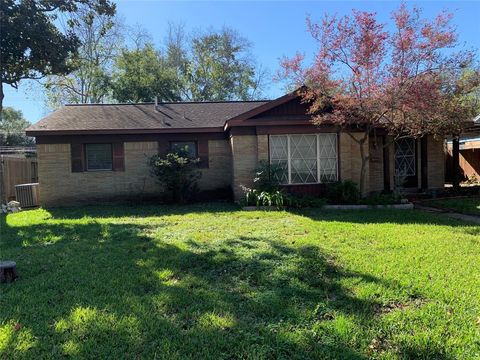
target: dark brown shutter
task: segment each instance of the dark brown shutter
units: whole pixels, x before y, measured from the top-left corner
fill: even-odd
[[[112,163],[112,167],[113,171],[125,171],[124,150],[124,143],[122,142],[114,142],[112,145],[112,156],[113,154]]]
[[[382,136],[383,158],[383,165],[384,185],[384,189],[387,193],[391,191],[390,176],[390,148],[389,150],[390,144],[387,145],[387,143],[388,139],[386,135]]]
[[[427,136],[423,136],[421,139],[421,188],[424,190],[428,189],[428,143]]]
[[[85,166],[84,145],[81,143],[72,143],[71,146],[71,171],[74,172],[81,172],[85,171]]]
[[[170,145],[168,141],[162,140],[164,141],[158,141],[158,154],[161,156],[165,156],[170,150]]]
[[[197,143],[198,156],[200,159],[199,167],[202,168],[208,168],[209,166],[209,159],[208,144],[208,140],[199,140]]]

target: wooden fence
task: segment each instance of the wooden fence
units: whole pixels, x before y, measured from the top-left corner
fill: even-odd
[[[38,182],[37,162],[36,158],[28,158],[5,155],[0,155],[0,203],[4,203],[15,199],[15,185],[27,183]]]

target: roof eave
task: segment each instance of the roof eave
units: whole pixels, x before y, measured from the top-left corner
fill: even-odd
[[[228,131],[229,127],[235,126],[239,126],[244,121],[262,113],[280,105],[296,98],[300,96],[300,92],[303,87],[301,87],[293,91],[274,100],[268,102],[231,118],[226,121],[224,127],[224,131]]]
[[[37,130],[39,129],[26,130],[26,135],[34,137],[58,135],[89,135],[122,134],[141,134],[164,133],[207,133],[224,132],[223,127],[201,127],[197,128],[175,128],[163,129],[165,128],[157,129],[100,129],[78,130],[73,129],[69,130]]]

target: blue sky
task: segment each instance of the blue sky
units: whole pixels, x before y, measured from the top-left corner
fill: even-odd
[[[279,58],[284,55],[292,56],[297,50],[311,55],[315,50],[315,44],[306,30],[305,23],[306,14],[310,14],[313,19],[319,19],[326,13],[342,15],[350,13],[353,8],[377,12],[379,19],[383,22],[388,22],[391,11],[398,7],[400,1],[221,1],[136,1],[119,0],[117,4],[118,13],[123,17],[127,25],[139,24],[150,32],[156,44],[160,44],[165,36],[168,22],[183,23],[189,31],[211,28],[220,28],[224,25],[235,29],[253,43],[253,52],[257,61],[273,75],[278,68]],[[442,10],[447,9],[455,14],[454,22],[457,28],[461,42],[469,48],[480,48],[480,1],[408,1],[409,6],[415,4],[423,9],[425,17],[432,18]],[[8,87],[4,88],[5,92],[4,106],[12,106],[21,110],[29,121],[36,122],[49,112],[44,103],[41,91],[32,89],[27,82],[23,82],[17,91]],[[271,83],[266,92],[266,97],[273,98],[282,95],[282,85],[277,83]]]

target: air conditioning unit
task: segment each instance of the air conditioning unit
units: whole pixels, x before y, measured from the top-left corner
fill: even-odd
[[[25,208],[31,207],[35,207],[39,206],[38,187],[39,183],[30,183],[24,184],[15,185],[15,189],[16,197],[17,201],[20,202],[20,207]]]

